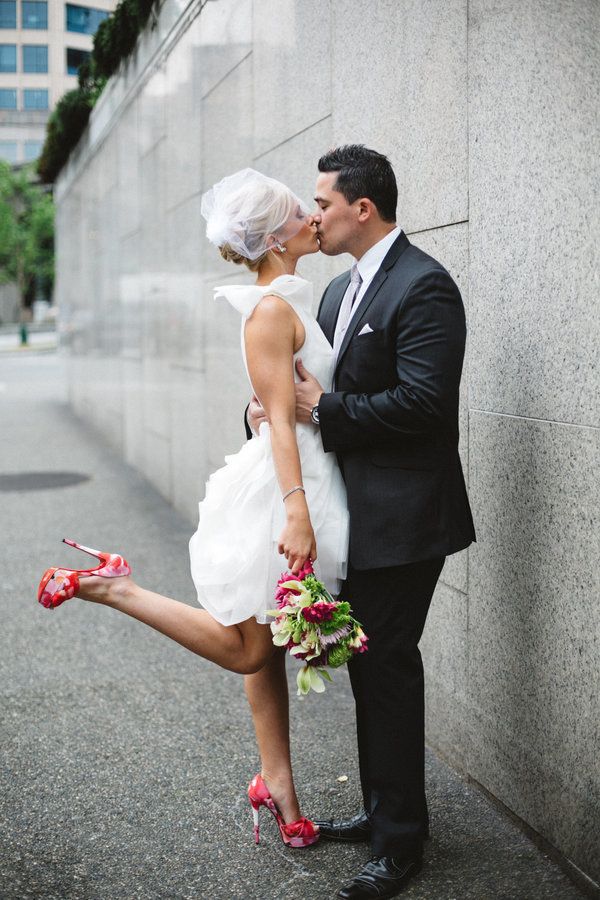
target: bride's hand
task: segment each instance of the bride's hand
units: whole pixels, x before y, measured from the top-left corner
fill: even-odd
[[[308,516],[302,515],[298,517],[289,514],[279,540],[278,551],[286,557],[289,569],[296,576],[308,558],[315,562],[317,556],[317,552],[315,536]]]

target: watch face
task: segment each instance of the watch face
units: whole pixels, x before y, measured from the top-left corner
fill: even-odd
[[[318,406],[315,406],[311,411],[311,418],[314,423],[318,425],[319,423],[319,413]]]

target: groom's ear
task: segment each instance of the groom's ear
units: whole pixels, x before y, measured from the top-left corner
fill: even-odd
[[[370,199],[365,197],[366,198],[360,198],[356,201],[358,210],[358,221],[362,223],[363,222],[372,221],[374,217],[378,217],[378,211],[376,206]]]

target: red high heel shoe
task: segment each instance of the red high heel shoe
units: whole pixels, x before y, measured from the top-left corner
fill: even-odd
[[[53,609],[77,594],[80,584],[80,578],[92,575],[110,578],[131,574],[131,568],[125,559],[120,555],[101,552],[80,545],[70,539],[63,539],[63,542],[95,557],[101,561],[100,565],[94,568],[80,570],[52,567],[45,572],[38,586],[38,602],[46,608]]]
[[[304,817],[295,822],[286,824],[260,774],[257,774],[252,780],[248,788],[248,795],[253,812],[255,844],[259,844],[259,811],[261,806],[266,807],[273,815],[277,822],[281,837],[285,845],[294,848],[301,848],[309,846],[317,842],[320,836],[318,828],[308,819]]]

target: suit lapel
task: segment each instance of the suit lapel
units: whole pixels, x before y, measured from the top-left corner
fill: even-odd
[[[336,364],[336,372],[352,338],[358,328],[364,320],[365,314],[380,288],[387,278],[387,272],[396,262],[410,244],[405,234],[401,232],[389,250],[360,302],[342,342]],[[336,310],[338,310],[341,302],[341,298]],[[333,336],[331,341],[333,345]]]
[[[350,280],[350,273],[345,277],[337,291],[331,291],[331,296],[327,297],[319,316],[319,323],[329,343],[333,346],[335,328],[340,308],[342,301]]]
[[[352,318],[341,345],[336,364],[336,372],[351,340],[357,329],[360,323],[381,286],[387,278],[387,270],[380,266],[359,304]]]

